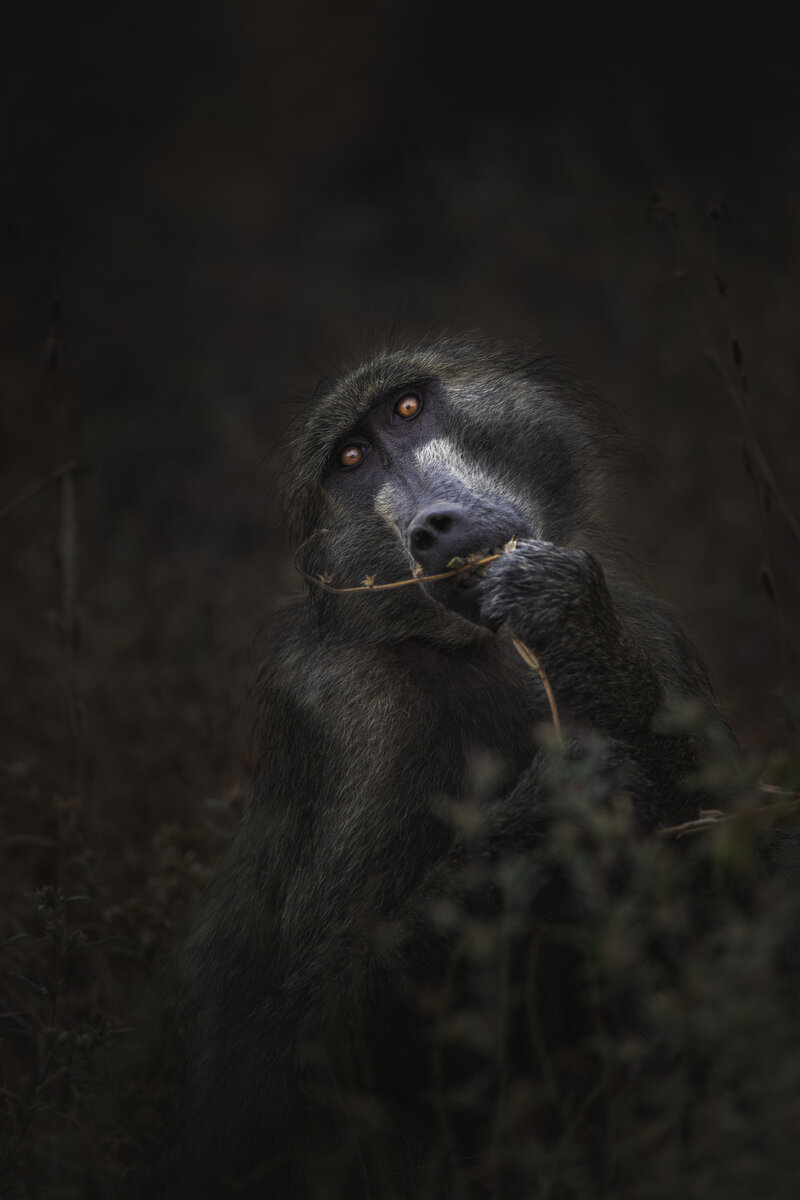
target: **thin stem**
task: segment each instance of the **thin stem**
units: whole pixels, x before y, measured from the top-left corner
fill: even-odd
[[[469,559],[462,565],[442,573],[427,576],[420,573],[397,581],[381,584],[366,582],[359,585],[343,587],[332,586],[331,579],[323,575],[309,575],[300,568],[297,561],[300,554],[312,539],[318,535],[330,533],[330,530],[321,528],[313,533],[300,545],[295,553],[293,562],[294,568],[301,577],[330,593],[339,594],[354,593],[364,591],[385,591],[420,583],[431,582],[469,574],[479,567],[489,563],[500,557],[500,554],[494,554],[481,558]]]
[[[548,678],[541,664],[536,656],[516,635],[512,635],[512,641],[517,651],[525,662],[529,666],[537,672],[541,680],[545,690],[555,730],[558,737],[562,740],[562,733],[559,715],[554,695]]]
[[[658,831],[660,836],[674,835],[678,837],[702,832],[721,823],[728,823],[736,819],[737,813],[727,814],[719,810],[701,810],[697,819],[675,826],[663,828]],[[754,810],[757,816],[795,812],[800,808],[800,798],[788,801],[760,805]],[[763,784],[761,790],[768,790]]]
[[[66,476],[77,474],[81,469],[77,459],[71,459],[45,478],[32,485],[0,510],[0,521],[9,516],[19,508],[45,490],[52,484]]]

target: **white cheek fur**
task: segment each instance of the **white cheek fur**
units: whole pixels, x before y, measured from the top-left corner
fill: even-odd
[[[389,526],[399,534],[399,529],[395,517],[398,505],[398,491],[395,484],[387,481],[379,490],[375,498],[373,508],[375,513],[385,520]]]

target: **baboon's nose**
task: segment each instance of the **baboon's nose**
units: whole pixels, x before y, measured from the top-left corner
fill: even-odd
[[[428,571],[442,571],[452,558],[463,553],[464,535],[467,528],[467,517],[463,506],[440,503],[425,507],[416,514],[408,530],[407,541],[413,557]]]

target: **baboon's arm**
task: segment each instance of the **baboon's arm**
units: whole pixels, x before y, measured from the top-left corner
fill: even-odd
[[[710,714],[714,709],[708,683],[685,638],[662,604],[623,583],[613,583],[613,595],[599,562],[587,551],[566,549],[543,541],[521,541],[492,565],[481,588],[480,609],[483,620],[493,628],[507,627],[537,655],[548,675],[558,703],[567,717],[625,743],[662,799],[662,807],[674,816],[676,810],[696,808],[698,801],[686,791],[682,783],[698,766],[698,744],[691,734],[665,732],[658,727],[666,704],[675,700],[699,699]]]

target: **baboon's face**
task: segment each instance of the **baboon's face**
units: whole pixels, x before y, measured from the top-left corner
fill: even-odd
[[[377,356],[334,383],[310,415],[296,459],[298,490],[298,541],[304,541],[320,527],[331,532],[313,541],[304,565],[309,573],[323,574],[337,587],[355,586],[367,577],[380,584],[409,578],[416,567],[426,576],[445,572],[452,560],[499,551],[512,537],[564,541],[582,503],[580,475],[585,432],[546,380],[537,379],[535,363],[487,353],[463,343],[444,343],[438,346]],[[441,601],[439,624],[453,609],[468,616],[474,577],[461,576],[428,585],[369,595],[367,604],[354,594],[324,606],[328,620],[344,619],[345,610],[361,623],[388,622],[406,635],[429,631],[433,601]]]
[[[458,425],[440,382],[401,386],[380,397],[334,445],[325,474],[325,486],[348,510],[374,514],[381,519],[406,551],[412,563],[422,567],[425,576],[446,572],[453,559],[496,552],[511,538],[530,536],[535,517],[524,495],[515,495],[458,441]],[[467,593],[478,579],[474,575],[431,584],[432,594],[448,603],[452,587]]]

